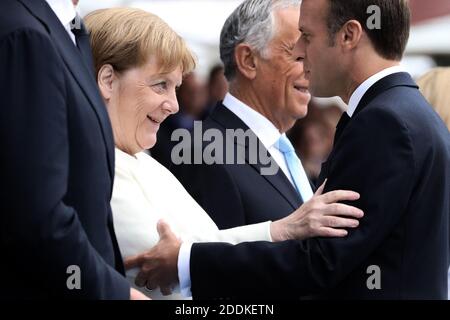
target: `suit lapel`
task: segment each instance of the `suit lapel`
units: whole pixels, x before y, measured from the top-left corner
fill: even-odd
[[[112,131],[106,108],[97,90],[97,85],[93,76],[93,71],[88,70],[86,63],[83,60],[80,52],[76,47],[68,35],[66,30],[53,12],[44,1],[28,0],[19,0],[47,29],[64,61],[66,65],[89,101],[91,106],[94,110],[100,125],[107,150],[109,170],[112,180],[114,176],[114,151]]]
[[[238,141],[234,141],[237,150],[241,150],[245,155],[245,161],[252,167],[266,180],[292,205],[293,209],[297,209],[303,202],[298,193],[283,172],[276,163],[270,156],[270,154],[253,132],[250,130],[251,140],[258,142],[258,148],[262,148],[259,153],[263,152],[268,155],[269,159],[276,165],[277,173],[273,175],[261,175],[261,170],[268,167],[270,165],[263,164],[258,156],[257,161],[254,161],[253,157],[250,156],[250,151],[253,151],[253,148],[249,148],[249,139],[245,139],[245,145],[239,145]],[[227,108],[223,105],[220,102],[213,111],[210,117],[216,122],[222,126],[224,131],[227,129],[232,129],[234,130],[241,129],[245,131],[249,129],[247,125],[239,118]]]
[[[92,76],[95,80],[95,66],[94,68],[92,53],[89,41],[89,34],[84,24],[84,23],[78,15],[76,19],[78,19],[81,21],[80,24],[80,29],[73,29],[72,32],[74,32],[76,36],[76,40],[78,48],[81,53],[82,57],[83,55],[83,60],[86,64],[88,70],[92,73]]]
[[[385,91],[394,87],[401,86],[413,87],[418,89],[418,87],[409,74],[404,72],[392,74],[380,80],[367,90],[357,107],[352,117],[345,121],[339,123],[335,135],[335,142],[332,150],[326,162],[322,164],[321,170],[318,181],[318,185],[319,187],[328,176],[329,170],[332,163],[336,147],[338,144],[342,135],[347,127],[352,122],[356,115],[369,105],[372,100]]]
[[[299,194],[294,188],[291,183],[280,168],[275,164],[277,167],[277,173],[273,175],[260,175],[265,179],[291,204],[294,209],[297,209],[303,202]],[[262,169],[267,168],[267,165],[262,165],[259,161],[256,163],[251,163],[248,156],[250,152],[246,152],[246,162],[256,170],[260,174],[265,171],[261,171]],[[268,155],[268,152],[261,143],[260,145],[262,149],[263,148],[262,152],[266,152]],[[270,161],[274,161],[272,157]]]

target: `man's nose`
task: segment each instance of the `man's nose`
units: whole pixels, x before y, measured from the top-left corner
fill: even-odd
[[[304,59],[306,56],[306,46],[303,35],[301,36],[297,42],[296,46],[298,51],[299,56],[300,56]]]

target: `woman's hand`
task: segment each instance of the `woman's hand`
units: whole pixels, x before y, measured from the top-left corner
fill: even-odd
[[[358,200],[360,196],[357,192],[342,190],[337,190],[322,194],[326,181],[325,181],[310,200],[302,205],[290,215],[277,221],[271,223],[271,235],[274,242],[295,239],[300,240],[313,237],[343,237],[347,235],[348,231],[342,228],[356,228],[359,224],[358,219],[363,218],[364,212],[358,208],[336,202],[347,200],[350,201]]]

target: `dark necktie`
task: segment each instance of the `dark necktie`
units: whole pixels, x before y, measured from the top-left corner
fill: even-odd
[[[77,48],[79,49],[82,59],[89,70],[92,76],[94,76],[94,68],[91,49],[89,41],[89,34],[81,18],[77,14],[77,16],[72,22],[72,26],[71,31],[75,36]]]
[[[328,177],[329,171],[329,167],[333,157],[334,151],[335,146],[336,148],[336,144],[342,134],[343,131],[350,119],[350,118],[347,113],[348,112],[344,112],[341,117],[336,127],[336,131],[335,133],[333,145],[333,149],[330,154],[327,160],[322,165],[321,171],[319,177],[317,181],[317,187],[321,185],[325,179],[326,178]]]
[[[336,127],[335,138],[334,136],[334,141],[333,145],[335,146],[344,129],[348,123],[350,119],[350,118],[347,113],[348,112],[344,112],[341,117]]]

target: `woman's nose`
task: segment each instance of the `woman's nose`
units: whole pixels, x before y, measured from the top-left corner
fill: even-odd
[[[165,109],[171,114],[174,114],[178,112],[179,110],[179,106],[176,94],[174,94],[166,101],[165,105]]]
[[[177,99],[175,99],[171,104],[172,108],[171,113],[173,113],[173,114],[178,112],[179,110],[179,105]]]

